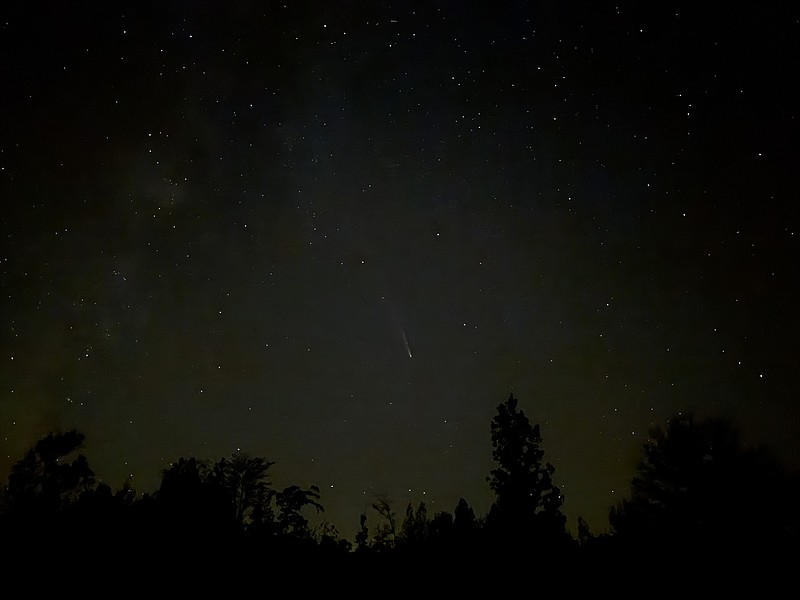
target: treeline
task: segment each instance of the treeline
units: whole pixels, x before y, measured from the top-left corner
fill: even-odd
[[[663,573],[669,564],[709,574],[713,565],[745,565],[751,569],[797,556],[800,527],[798,523],[798,482],[763,448],[745,448],[736,429],[727,420],[675,416],[666,427],[651,431],[627,498],[609,510],[610,532],[595,536],[581,517],[572,536],[561,508],[565,499],[555,482],[555,467],[545,461],[539,426],[531,424],[513,396],[498,406],[490,428],[495,466],[486,479],[496,498],[486,515],[477,516],[464,497],[451,512],[430,513],[424,501],[399,513],[388,498],[375,498],[370,515],[362,514],[355,539],[345,539],[329,521],[312,527],[308,517],[325,509],[317,486],[274,488],[269,475],[274,462],[240,452],[213,462],[184,457],[164,469],[159,489],[151,493],[138,493],[127,485],[116,491],[98,481],[80,449],[85,437],[77,431],[52,433],[37,442],[13,467],[0,497],[0,543],[23,563],[36,556],[63,562],[76,561],[123,565],[146,560],[150,564],[207,564],[218,570],[270,564],[275,578],[287,573],[280,566],[301,564],[334,567],[340,573],[374,573],[422,564],[459,566],[466,581],[490,568],[502,569],[514,565],[613,569],[617,564],[635,565],[639,573]],[[6,560],[8,570],[18,562]]]

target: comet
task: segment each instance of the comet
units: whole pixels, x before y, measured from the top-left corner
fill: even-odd
[[[402,336],[405,347],[409,358],[412,358],[412,352],[408,343],[405,331],[401,329]]]

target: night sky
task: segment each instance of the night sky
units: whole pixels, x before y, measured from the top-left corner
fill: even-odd
[[[546,460],[555,466],[570,530],[582,515],[596,534],[608,529],[608,509],[626,494],[647,432],[679,411],[732,418],[750,441],[767,442],[789,466],[800,466],[797,370],[800,365],[797,246],[800,192],[800,4],[786,1],[713,6],[692,2],[200,2],[3,2],[0,23],[3,116],[0,137],[0,477],[49,431],[77,428],[87,436],[83,451],[97,476],[117,490],[129,476],[137,492],[155,492],[164,467],[181,456],[215,460],[239,450],[272,460],[274,486],[318,484],[327,518],[349,539],[377,495],[386,494],[400,515],[408,502],[425,502],[430,512],[451,511],[463,495],[481,517],[490,506],[491,420],[511,392],[541,431]]]

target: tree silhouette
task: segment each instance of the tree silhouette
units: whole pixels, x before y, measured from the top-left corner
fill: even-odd
[[[323,507],[318,501],[320,497],[320,489],[314,485],[305,490],[297,485],[293,485],[276,494],[276,502],[279,509],[279,523],[283,534],[299,538],[309,538],[308,520],[302,515],[302,509],[307,506],[315,508],[318,513],[324,511]]]
[[[267,480],[269,469],[275,464],[260,457],[253,457],[245,453],[234,453],[230,459],[222,458],[214,466],[211,476],[227,493],[231,502],[235,521],[240,528],[253,521],[254,515],[257,521],[263,521],[269,512],[266,507],[270,504],[274,491],[270,488],[271,482]]]
[[[179,458],[163,471],[161,484],[155,495],[155,512],[149,524],[154,528],[152,535],[161,537],[194,551],[198,551],[202,547],[212,546],[219,542],[220,537],[233,535],[236,528],[235,515],[230,496],[214,473],[213,468],[206,462],[191,458]]]
[[[0,538],[16,551],[21,563],[35,564],[47,558],[77,573],[83,560],[101,561],[111,555],[119,566],[139,560],[142,546],[153,564],[170,564],[175,577],[188,579],[198,563],[213,564],[214,573],[250,573],[268,563],[275,571],[288,573],[300,560],[320,574],[327,566],[332,575],[368,573],[383,582],[395,572],[418,573],[417,564],[436,564],[428,575],[467,592],[488,572],[521,573],[515,566],[569,564],[587,580],[621,564],[640,577],[662,577],[677,567],[710,580],[725,574],[709,568],[713,561],[731,569],[764,573],[762,558],[794,558],[799,528],[796,510],[799,497],[797,484],[764,447],[744,448],[739,432],[728,421],[716,418],[697,420],[691,415],[680,415],[651,431],[631,486],[631,495],[609,511],[613,532],[594,536],[583,518],[578,517],[577,542],[568,536],[560,509],[563,499],[553,481],[554,467],[545,461],[539,426],[531,424],[512,395],[499,408],[491,424],[494,467],[487,478],[496,498],[487,516],[479,519],[463,497],[452,514],[440,511],[431,516],[424,501],[415,508],[409,501],[401,525],[387,496],[378,496],[371,506],[380,518],[371,539],[366,514],[362,514],[354,548],[329,522],[310,529],[306,509],[323,512],[319,488],[293,485],[276,492],[268,479],[273,462],[239,452],[213,462],[181,457],[163,470],[160,488],[153,494],[136,495],[128,482],[115,493],[107,483],[97,483],[85,457],[79,453],[84,437],[76,431],[46,435],[14,466],[0,498]]]
[[[336,526],[332,522],[325,521],[313,529],[313,536],[321,550],[328,556],[339,556],[349,554],[353,548],[351,542],[343,537]]]
[[[609,520],[618,543],[636,553],[646,548],[650,554],[671,557],[710,556],[752,556],[754,547],[762,554],[782,546],[796,533],[797,521],[796,509],[798,498],[796,485],[765,447],[745,448],[740,433],[729,420],[721,418],[696,419],[690,414],[674,416],[664,428],[653,428],[643,447],[643,455],[632,482],[630,496],[611,509]]]
[[[592,533],[590,527],[588,523],[582,516],[578,516],[577,521],[577,534],[578,544],[584,545],[591,542],[595,537]]]
[[[0,498],[0,537],[13,552],[6,553],[6,568],[12,573],[8,555],[13,553],[25,563],[25,556],[34,561],[43,561],[46,557],[65,565],[76,556],[85,555],[96,543],[100,529],[96,527],[102,514],[100,510],[89,510],[91,501],[97,488],[94,474],[85,456],[79,453],[85,435],[75,430],[51,433],[41,439],[13,466]],[[116,516],[109,511],[106,515],[106,532],[114,523]],[[99,508],[102,503],[103,487],[94,508]]]
[[[206,478],[208,468],[192,456],[191,458],[180,458],[163,470],[161,483],[158,492],[159,500],[180,501],[187,501],[199,495],[202,486]]]
[[[24,458],[14,465],[8,479],[8,484],[5,490],[3,503],[6,511],[22,511],[51,512],[64,509],[74,504],[83,493],[92,490],[95,484],[94,475],[85,456],[77,453],[84,441],[84,435],[75,430],[61,433],[51,433],[37,442],[34,448],[30,449]]]
[[[435,542],[437,546],[446,545],[452,542],[453,526],[454,522],[452,513],[441,511],[434,514],[430,520],[428,526],[428,536]]]
[[[382,518],[384,522],[377,527],[373,542],[373,548],[379,551],[383,551],[394,548],[397,538],[397,530],[396,515],[392,509],[389,499],[385,496],[379,496],[371,506]]]
[[[453,519],[453,530],[456,537],[462,541],[469,540],[475,537],[479,529],[479,524],[476,518],[474,511],[462,496],[459,500],[454,510]]]
[[[367,524],[367,515],[363,512],[360,516],[360,521],[359,530],[356,534],[354,539],[356,551],[362,553],[369,550],[369,530]]]
[[[425,542],[430,535],[430,528],[431,524],[425,503],[421,501],[418,506],[416,513],[410,502],[408,503],[404,519],[401,526],[399,538],[405,546],[410,546],[419,545]]]
[[[542,443],[539,425],[532,425],[522,410],[517,407],[517,399],[511,394],[507,400],[499,405],[491,424],[492,456],[498,466],[490,472],[489,486],[497,494],[488,516],[488,523],[494,531],[501,534],[507,543],[520,543],[537,536],[542,543],[545,539],[562,541],[566,534],[565,519],[560,510],[563,499],[552,478],[555,468],[549,463],[543,464],[544,451],[540,447]]]

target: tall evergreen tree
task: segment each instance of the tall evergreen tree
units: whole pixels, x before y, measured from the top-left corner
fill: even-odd
[[[458,502],[455,508],[454,513],[453,527],[454,531],[459,537],[464,538],[474,537],[479,527],[474,511],[469,505],[465,498],[461,497]]]
[[[400,534],[400,538],[405,545],[419,545],[427,539],[430,533],[430,521],[424,501],[421,501],[415,513],[410,501],[407,506],[405,517],[401,526]]]
[[[565,535],[565,519],[560,510],[563,500],[559,488],[553,481],[554,468],[552,464],[543,462],[544,452],[541,448],[542,441],[539,424],[532,425],[523,411],[519,409],[517,400],[512,393],[505,402],[500,404],[491,424],[492,456],[497,465],[486,479],[496,496],[488,517],[489,526],[506,536],[522,539],[539,536],[561,537]]]

